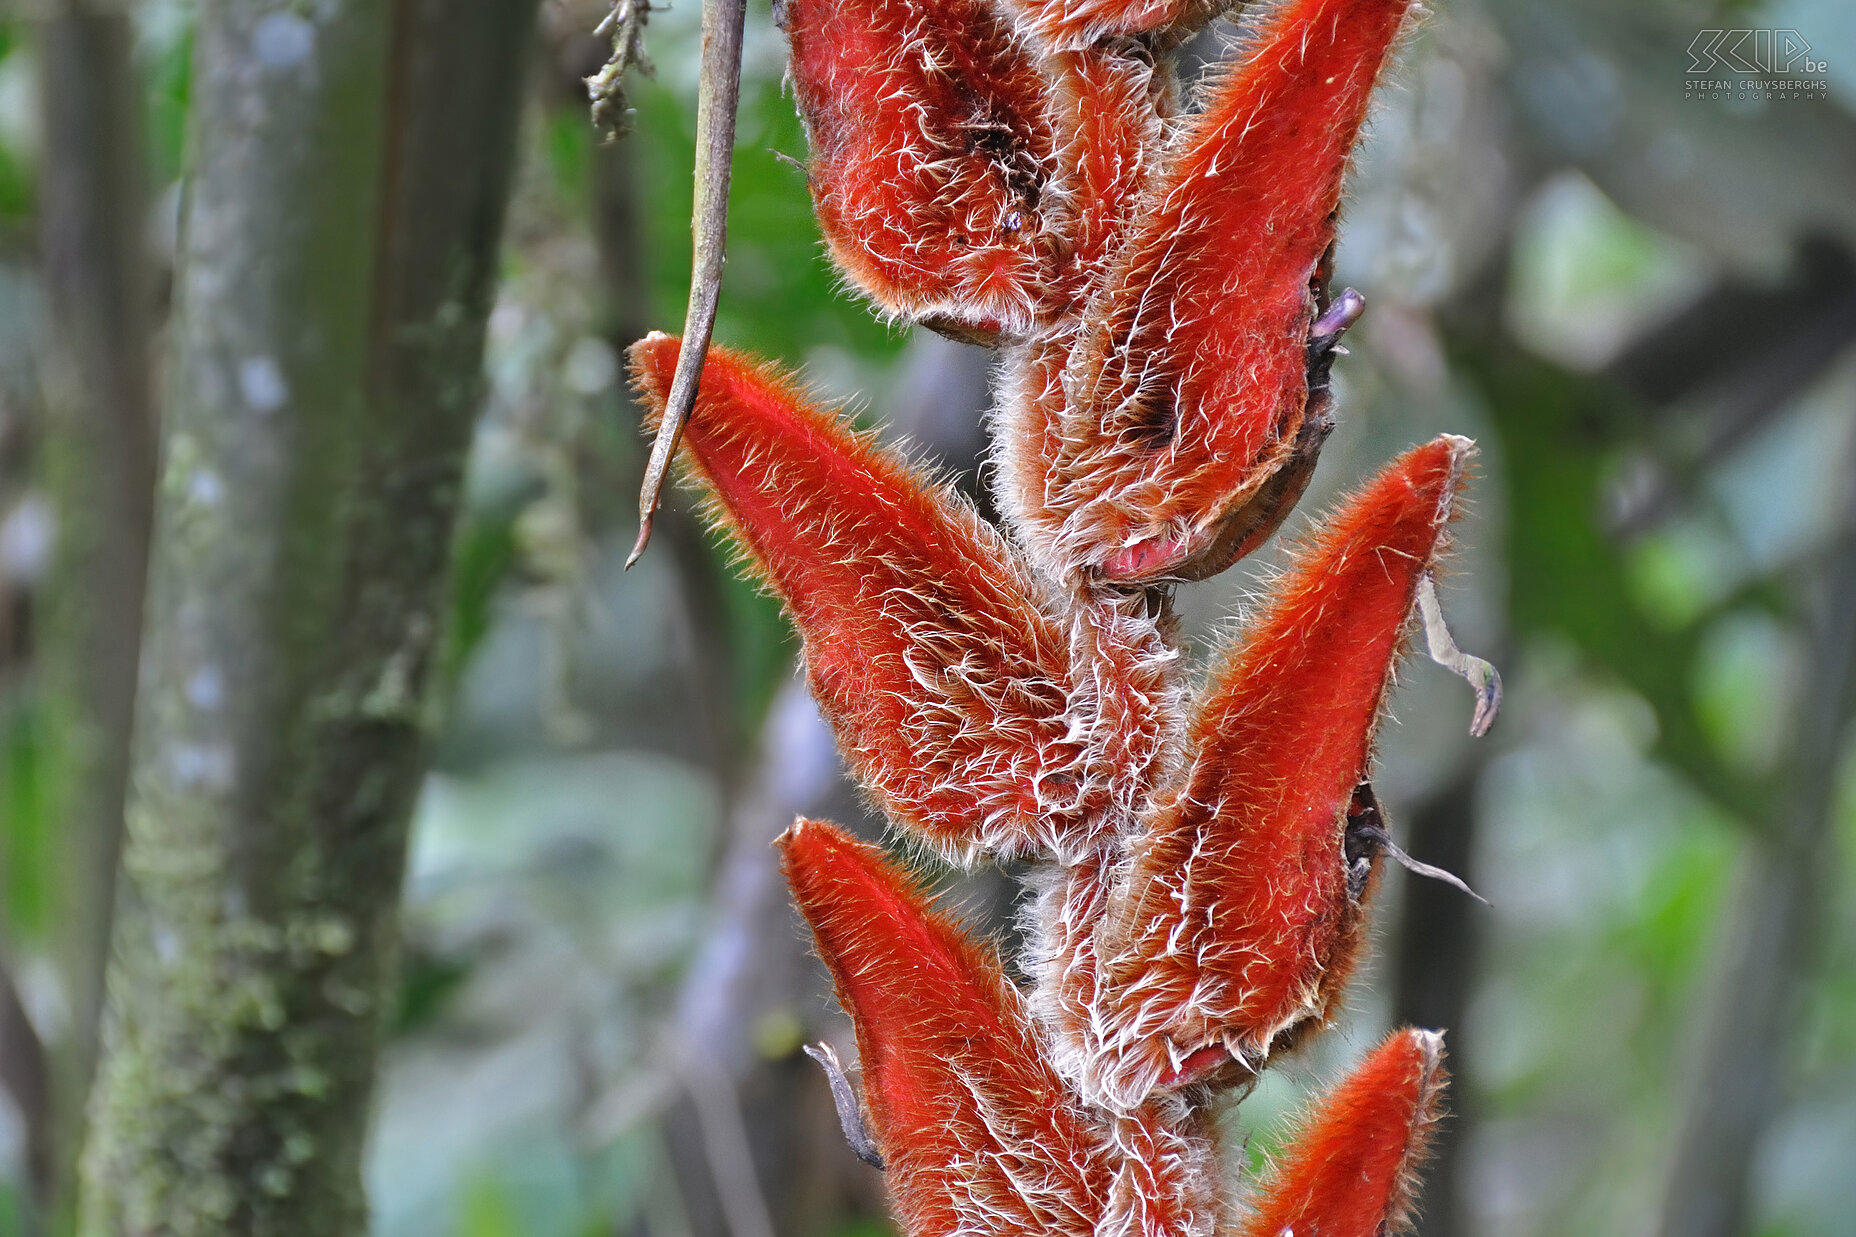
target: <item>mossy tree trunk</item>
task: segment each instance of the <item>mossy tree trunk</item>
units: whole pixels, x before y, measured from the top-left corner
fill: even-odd
[[[445,565],[474,410],[534,0],[325,0],[314,7],[272,0],[204,0],[197,21],[188,183],[164,450],[105,1052],[84,1168],[82,1231],[98,1234],[354,1234],[366,1227],[360,1160],[384,1017],[391,1002],[395,924],[407,822],[424,761],[429,719],[426,684],[443,624]]]

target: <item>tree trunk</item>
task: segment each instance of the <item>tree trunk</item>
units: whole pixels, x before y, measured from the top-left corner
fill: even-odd
[[[40,28],[43,93],[42,262],[52,329],[46,364],[43,470],[59,536],[38,630],[39,718],[46,759],[47,817],[58,840],[53,914],[72,1022],[57,1054],[51,1136],[35,1172],[44,1205],[66,1205],[81,1127],[82,1103],[94,1068],[126,789],[154,484],[155,424],[148,363],[152,294],[145,244],[145,189],[130,22],[122,12],[90,13],[76,0],[67,0]]]
[[[134,775],[106,1049],[85,1169],[83,1231],[98,1234],[354,1234],[365,1229],[360,1156],[384,1017],[391,1003],[395,921],[409,812],[423,766],[430,723],[425,685],[442,624],[445,564],[480,384],[481,355],[534,1],[332,0],[309,9],[277,0],[209,0],[200,7],[193,81],[192,156],[173,338],[173,380],[133,758]]]
[[[1467,1014],[1477,980],[1483,910],[1470,897],[1442,882],[1406,876],[1402,911],[1390,957],[1393,980],[1393,1024],[1444,1030],[1454,1072],[1452,1112],[1435,1133],[1426,1169],[1421,1230],[1425,1237],[1457,1237],[1473,1231],[1464,1207],[1464,1150],[1475,1104],[1465,1063],[1473,1057],[1473,1046],[1466,1037]],[[1402,843],[1412,855],[1473,881],[1472,864],[1478,820],[1476,798],[1486,757],[1478,754],[1429,800],[1410,814]]]

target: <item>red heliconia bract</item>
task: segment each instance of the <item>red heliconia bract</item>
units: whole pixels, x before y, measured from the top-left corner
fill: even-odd
[[[1206,105],[1131,208],[1136,222],[1084,315],[1062,378],[1065,406],[1059,418],[1049,503],[1062,522],[1036,529],[1062,565],[1118,580],[1193,579],[1216,573],[1261,542],[1299,497],[1327,429],[1326,395],[1310,391],[1311,366],[1324,382],[1326,357],[1311,356],[1311,330],[1327,305],[1323,261],[1334,238],[1342,169],[1364,118],[1372,86],[1411,0],[1316,0],[1282,6],[1269,16],[1250,55],[1212,86]]]
[[[886,1161],[894,1199],[906,1230],[917,1237],[944,1237],[996,1229],[1087,1237],[1094,1230],[1111,1177],[1107,1142],[1089,1113],[1069,1098],[1043,1059],[1023,1001],[993,958],[970,942],[957,926],[928,909],[921,893],[874,849],[823,823],[801,820],[779,840],[787,878],[855,1024],[871,1131]]]
[[[1347,1078],[1317,1104],[1299,1137],[1288,1147],[1267,1178],[1258,1207],[1241,1230],[1243,1237],[1280,1237],[1291,1233],[1319,1237],[1375,1237],[1407,1228],[1413,1209],[1417,1170],[1425,1157],[1430,1132],[1440,1114],[1444,1077],[1441,1035],[1409,1029],[1395,1032]]]
[[[1224,5],[1180,0],[787,0],[793,79],[812,148],[811,187],[832,260],[885,313],[1004,346],[992,461],[1002,532],[946,487],[806,398],[787,376],[718,347],[710,351],[682,446],[687,469],[751,570],[779,595],[801,636],[809,681],[854,771],[896,827],[950,860],[1033,859],[1020,987],[875,846],[803,820],[780,841],[787,876],[857,1032],[865,1101],[821,1048],[853,1146],[886,1169],[904,1237],[1382,1237],[1407,1225],[1426,1135],[1442,1104],[1441,1038],[1399,1030],[1310,1112],[1301,1136],[1237,1213],[1220,1182],[1212,1100],[1324,1026],[1360,953],[1377,862],[1394,847],[1371,787],[1373,736],[1418,606],[1434,649],[1446,647],[1432,589],[1472,446],[1449,435],[1405,453],[1314,527],[1240,635],[1196,687],[1184,670],[1169,586],[1219,571],[1269,537],[1301,496],[1332,420],[1327,372],[1362,299],[1327,289],[1342,174],[1410,0],[1286,0],[1266,11],[1238,64],[1217,74],[1198,113],[1179,117],[1166,49]],[[661,414],[680,344],[656,334],[632,349],[633,377],[646,404]],[[1474,661],[1486,707],[1498,699],[1492,670]]]
[[[887,314],[922,320],[980,338],[1027,333],[1044,314],[1055,265],[1040,218],[1053,149],[1044,82],[1029,50],[982,0],[785,0],[781,11],[792,45],[791,73],[810,144],[809,177],[816,211],[829,251],[842,272]]]
[[[1178,1085],[1237,1066],[1254,1073],[1279,1040],[1324,1017],[1350,972],[1360,947],[1376,845],[1348,829],[1357,789],[1367,777],[1372,738],[1422,576],[1432,569],[1444,539],[1470,444],[1447,436],[1402,456],[1339,510],[1275,587],[1263,611],[1210,677],[1192,711],[1184,776],[1153,808],[1128,841],[1128,857],[1094,932],[1101,994],[1078,1033],[1093,1051],[1084,1091],[1121,1104],[1137,1101],[1156,1085]]]
[[[716,513],[790,610],[801,633],[809,681],[853,766],[893,816],[951,855],[1059,848],[1076,828],[1078,769],[1087,748],[1067,718],[1072,694],[1067,632],[1035,599],[1037,589],[1001,537],[970,508],[812,404],[785,377],[714,347],[705,362],[699,398],[684,434],[685,456],[713,493]],[[632,348],[634,379],[646,399],[661,408],[675,365],[679,341],[656,334]]]

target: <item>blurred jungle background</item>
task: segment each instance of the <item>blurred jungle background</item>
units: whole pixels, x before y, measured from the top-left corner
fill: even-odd
[[[628,341],[681,322],[688,283],[697,1],[652,9],[630,136],[599,144],[581,80],[603,62],[602,0],[41,3],[0,19],[0,1233],[60,1232],[70,1224],[90,1077],[89,1231],[327,1233],[359,1228],[358,1165],[379,1237],[880,1237],[882,1179],[849,1154],[804,1041],[849,1039],[774,869],[768,842],[802,810],[876,834],[793,672],[794,644],[773,604],[739,582],[679,494],[629,573],[643,451],[623,372]],[[1447,1027],[1456,1087],[1420,1230],[1430,1236],[1856,1234],[1856,761],[1856,8],[1837,0],[1436,0],[1389,79],[1352,181],[1338,275],[1370,303],[1337,374],[1341,421],[1303,510],[1315,510],[1403,446],[1450,430],[1482,449],[1445,599],[1460,643],[1502,666],[1508,703],[1489,737],[1470,741],[1464,685],[1425,661],[1408,664],[1381,747],[1379,789],[1405,849],[1464,876],[1493,906],[1393,871],[1348,1018],[1229,1116],[1232,1175],[1269,1151],[1302,1096],[1396,1021]],[[780,33],[751,4],[720,340],[787,362],[980,492],[988,354],[878,323],[834,286],[811,219]],[[1794,30],[1817,66],[1791,98],[1691,89],[1690,45],[1704,29]],[[1201,651],[1274,550],[1182,596]],[[1014,884],[989,871],[947,885],[972,923],[1009,935]],[[1210,62],[1231,42],[1228,21],[1190,49]]]

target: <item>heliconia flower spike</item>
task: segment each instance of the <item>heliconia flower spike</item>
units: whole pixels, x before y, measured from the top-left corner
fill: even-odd
[[[1107,36],[1156,35],[1175,39],[1185,36],[1232,7],[1241,0],[1001,0],[1002,6],[1032,41],[1056,51],[1080,50]]]
[[[1240,63],[1216,74],[1197,114],[1180,114],[1173,47],[1227,0],[777,0],[811,149],[810,182],[830,256],[882,313],[1004,348],[989,431],[999,531],[949,489],[805,398],[787,376],[718,347],[709,351],[681,455],[716,519],[794,619],[811,685],[852,767],[897,827],[958,863],[988,856],[1027,859],[1021,988],[878,850],[827,825],[801,820],[780,841],[785,871],[858,1035],[865,1096],[827,1045],[807,1049],[824,1067],[851,1152],[886,1172],[904,1237],[1387,1237],[1404,1223],[1444,1078],[1436,1034],[1399,1031],[1320,1104],[1243,1219],[1221,1188],[1215,1099],[1324,1026],[1359,955],[1381,856],[1466,886],[1398,849],[1370,783],[1374,732],[1417,613],[1431,657],[1475,686],[1477,735],[1500,704],[1500,675],[1451,637],[1434,581],[1472,444],[1447,436],[1404,454],[1318,526],[1236,642],[1189,692],[1170,585],[1218,572],[1269,537],[1303,494],[1332,421],[1329,371],[1364,298],[1329,286],[1342,176],[1380,70],[1414,0],[1271,0]],[[656,334],[632,350],[643,402],[661,416],[679,341]]]
[[[713,496],[715,513],[786,604],[802,636],[809,681],[855,770],[896,820],[952,856],[1058,850],[1074,845],[1088,736],[1071,718],[1070,636],[1035,603],[1036,588],[1001,538],[961,500],[805,399],[783,375],[714,347],[706,361],[698,403],[684,435],[685,453]],[[635,384],[648,402],[661,408],[678,351],[677,339],[654,333],[631,350]]]
[[[1025,531],[1049,541],[1065,566],[1111,580],[1197,579],[1219,571],[1267,537],[1301,493],[1328,427],[1327,366],[1340,330],[1357,314],[1357,293],[1329,316],[1324,261],[1334,239],[1343,168],[1367,111],[1371,90],[1412,0],[1290,0],[1267,17],[1250,56],[1213,86],[1207,104],[1131,213],[1135,222],[1099,296],[1090,304],[1062,380],[1066,401],[1049,497],[1062,522]]]
[[[1203,689],[1191,724],[1186,774],[1136,835],[1095,942],[1104,994],[1093,1013],[1084,1094],[1123,1110],[1141,1102],[1151,1090],[1259,1068],[1278,1044],[1325,1016],[1351,969],[1363,936],[1363,907],[1379,850],[1376,814],[1357,792],[1367,776],[1373,731],[1407,631],[1419,582],[1440,553],[1471,443],[1446,435],[1397,459],[1331,519],[1275,590],[1267,608]]]
[[[989,340],[1001,333],[1023,337],[1047,314],[1056,257],[1040,217],[1054,149],[1046,108],[1046,85],[1029,50],[984,0],[785,0],[779,11],[791,42],[791,73],[810,148],[808,175],[826,246],[838,268],[887,315],[922,321],[954,334]]]
[[[1432,1127],[1440,1115],[1446,1081],[1441,1034],[1406,1028],[1392,1034],[1356,1070],[1318,1104],[1300,1135],[1277,1161],[1260,1191],[1252,1214],[1241,1230],[1242,1237],[1390,1237],[1410,1230],[1417,1186],[1416,1171],[1424,1160]]]
[[[1115,1172],[1101,1126],[1071,1098],[1045,1063],[1021,998],[990,955],[977,947],[952,923],[929,909],[920,890],[876,850],[823,823],[801,820],[779,840],[785,872],[856,1029],[871,1131],[885,1161],[894,1205],[905,1237],[950,1237],[989,1233],[1092,1237]]]

